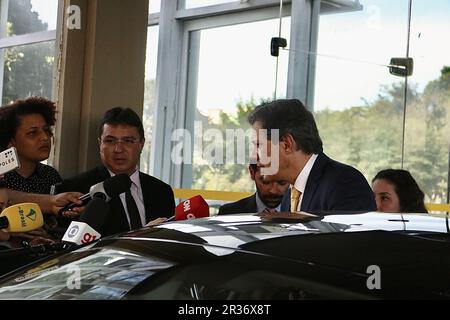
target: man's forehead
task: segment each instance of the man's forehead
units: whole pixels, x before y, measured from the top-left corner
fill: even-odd
[[[261,180],[268,183],[272,182],[276,182],[280,181],[279,179],[272,175],[263,175],[259,172],[261,171],[259,169],[256,174],[257,177]]]
[[[134,135],[138,135],[139,133],[137,128],[126,124],[104,124],[103,131],[103,135],[112,135],[110,136],[119,135],[127,135],[129,136]]]

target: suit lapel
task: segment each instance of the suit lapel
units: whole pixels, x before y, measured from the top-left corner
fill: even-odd
[[[108,223],[113,229],[120,228],[112,233],[123,231],[121,230],[129,230],[130,227],[128,221],[124,207],[122,202],[119,196],[112,198],[109,204],[111,209],[110,214],[111,212],[110,218],[108,219]],[[102,181],[111,177],[110,173],[105,166],[99,166],[97,172]]]
[[[248,211],[249,212],[257,212],[256,195],[256,193],[254,194],[248,198],[248,200],[246,204],[246,208]]]
[[[282,199],[280,208],[280,212],[283,212],[290,211],[290,187],[284,194]]]
[[[110,178],[111,176],[109,172],[105,166],[98,166],[97,169],[97,174],[100,181],[104,181],[106,179]]]
[[[306,184],[304,193],[302,199],[301,207],[301,211],[309,211],[311,201],[320,183],[320,179],[322,175],[329,160],[329,159],[322,151],[318,156],[311,170]]]

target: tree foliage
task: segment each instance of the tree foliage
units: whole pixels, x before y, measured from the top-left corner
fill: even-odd
[[[379,96],[371,103],[361,106],[354,106],[344,110],[334,111],[329,109],[317,111],[315,116],[319,131],[324,143],[324,150],[330,157],[358,168],[370,182],[377,172],[386,168],[401,168],[402,153],[403,117],[405,86],[403,81],[387,86],[381,86]],[[404,169],[410,170],[425,193],[428,202],[446,202],[449,165],[450,83],[450,67],[444,66],[439,78],[429,82],[421,93],[415,85],[409,85],[407,92],[407,105],[405,122]],[[194,188],[232,191],[252,191],[255,187],[250,179],[245,165],[212,165],[194,166]],[[246,102],[240,100],[237,104],[235,113],[220,112],[220,123],[215,122],[198,113],[206,128],[216,128],[225,132],[225,129],[248,128],[247,115],[259,103],[252,99]]]
[[[20,46],[8,48],[4,52],[3,98],[1,103],[6,104],[17,99],[35,95],[51,98],[52,90],[52,80],[54,60],[54,41]],[[30,0],[15,0],[9,2],[8,21],[7,36],[19,35],[47,30],[49,25],[41,21],[37,13],[33,11]]]

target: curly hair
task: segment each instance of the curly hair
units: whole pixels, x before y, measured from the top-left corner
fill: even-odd
[[[20,117],[23,116],[33,114],[41,114],[49,128],[55,125],[56,119],[56,108],[55,103],[42,97],[30,97],[23,100],[17,100],[10,104],[0,107],[0,150],[2,151],[8,148],[8,145],[15,136],[17,129],[20,125]]]

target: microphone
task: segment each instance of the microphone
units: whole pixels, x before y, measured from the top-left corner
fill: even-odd
[[[9,232],[14,233],[31,231],[39,228],[43,226],[44,222],[42,212],[39,206],[35,203],[21,203],[5,208],[0,214],[0,229],[5,229]]]
[[[131,180],[126,173],[121,173],[109,178],[104,181],[91,186],[89,193],[83,195],[78,199],[82,201],[82,204],[80,205],[72,203],[66,206],[59,210],[59,214],[63,213],[62,212],[71,210],[76,207],[85,206],[91,199],[98,198],[108,201],[113,197],[117,196],[127,191],[131,186]]]
[[[100,238],[101,234],[96,230],[100,230],[104,223],[108,214],[109,209],[105,200],[100,198],[93,198],[93,200],[88,203],[84,211],[80,216],[79,221],[72,221],[63,237],[62,241],[77,245],[84,244],[94,241]]]
[[[201,195],[197,195],[178,204],[175,209],[175,215],[172,217],[166,220],[167,221],[174,219],[177,221],[182,220],[186,220],[198,218],[209,217],[210,215],[209,211],[209,207],[207,203]]]

